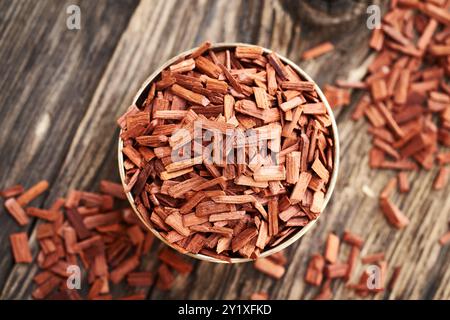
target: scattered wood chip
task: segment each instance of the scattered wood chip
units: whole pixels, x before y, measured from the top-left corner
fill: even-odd
[[[42,180],[30,188],[20,195],[17,199],[18,204],[22,206],[23,207],[27,205],[36,198],[48,189],[49,185],[47,181],[46,180]]]
[[[398,173],[398,183],[399,189],[401,193],[407,193],[410,191],[410,187],[408,178],[408,174],[404,171],[402,171]]]
[[[182,274],[188,274],[192,272],[193,267],[192,263],[187,262],[187,261],[174,251],[173,250],[168,248],[165,248],[159,252],[158,258],[163,262],[174,269],[178,272]]]
[[[380,199],[380,207],[382,211],[387,219],[395,228],[400,229],[401,229],[405,227],[409,224],[409,220],[402,212],[399,208],[388,199]]]
[[[19,233],[15,233],[10,235],[10,240],[11,246],[13,253],[14,258],[16,263],[30,263],[34,260],[33,259],[28,243],[28,237],[26,233],[25,232],[21,232]]]
[[[21,226],[27,225],[29,223],[29,219],[25,211],[15,198],[10,198],[5,201],[4,205],[7,210],[11,216],[15,219],[17,223]]]
[[[301,57],[304,60],[308,60],[313,59],[324,54],[334,50],[334,45],[330,42],[327,42],[320,44],[304,52],[303,53]]]
[[[271,277],[276,279],[280,279],[284,274],[285,272],[285,268],[281,265],[277,264],[271,260],[267,258],[260,258],[255,261],[254,264],[255,269]]]
[[[351,232],[346,230],[343,235],[343,241],[353,246],[355,246],[361,249],[364,243],[364,241],[360,236],[355,234]]]
[[[338,236],[332,233],[329,233],[326,244],[325,252],[324,257],[326,261],[333,264],[333,263],[337,262],[337,261],[339,250],[340,241]]]
[[[361,258],[362,263],[365,264],[373,264],[377,262],[381,261],[385,259],[385,253],[383,252],[377,252],[379,253],[375,253],[368,255],[367,255]]]
[[[401,266],[396,266],[398,267],[395,267],[388,284],[387,288],[391,291],[395,288],[395,285],[400,275],[402,268]]]
[[[315,286],[319,286],[322,282],[323,276],[323,272],[325,265],[325,259],[319,254],[315,254],[311,256],[307,269],[305,276],[305,282],[306,282],[311,285]]]
[[[4,190],[0,190],[0,197],[2,197],[5,199],[15,197],[23,193],[25,189],[24,188],[22,185],[19,184],[3,189]]]
[[[440,190],[446,187],[447,184],[449,179],[450,173],[450,169],[447,167],[441,167],[439,170],[438,174],[435,179],[433,187],[436,190]]]

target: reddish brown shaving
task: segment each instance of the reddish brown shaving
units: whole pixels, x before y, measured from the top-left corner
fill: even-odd
[[[23,186],[19,184],[20,185],[15,185],[4,189],[0,191],[0,197],[2,197],[6,199],[17,196],[23,193],[24,192],[24,188]]]
[[[355,246],[359,248],[362,248],[364,241],[359,235],[354,234],[349,231],[345,231],[343,235],[343,241],[353,246]]]
[[[311,258],[305,276],[305,282],[306,282],[314,286],[318,286],[322,283],[323,275],[323,270],[325,265],[325,261],[323,257],[319,254],[314,254]]]
[[[29,220],[28,216],[26,215],[25,211],[16,200],[15,198],[10,198],[5,201],[4,205],[10,214],[16,221],[19,225],[23,226],[27,224],[28,224]]]
[[[395,267],[388,284],[388,290],[392,291],[395,287],[395,285],[397,282],[398,278],[399,278],[402,267],[400,266],[396,266],[398,267]]]
[[[324,86],[324,93],[328,101],[332,107],[333,108],[337,108],[351,104],[350,103],[351,95],[350,90],[329,85]]]
[[[365,264],[372,264],[374,263],[385,259],[385,255],[384,252],[378,252],[380,253],[376,253],[368,255],[367,255],[361,258],[362,263]]]
[[[334,234],[330,233],[327,240],[326,245],[325,252],[324,256],[327,262],[334,264],[337,260],[339,249],[339,245],[340,241],[338,237]]]
[[[450,173],[450,169],[447,167],[441,167],[438,174],[435,179],[433,187],[436,190],[440,190],[444,188],[447,184],[449,179]]]
[[[330,42],[327,42],[320,44],[313,48],[309,49],[303,53],[301,57],[302,57],[303,60],[307,60],[312,59],[331,51],[334,50],[334,45]]]
[[[272,259],[270,258],[260,258],[255,261],[254,266],[257,270],[271,277],[276,279],[280,279],[284,274],[285,272],[285,268]]]
[[[405,227],[409,224],[409,220],[402,212],[399,208],[388,199],[380,199],[380,207],[382,211],[387,219],[392,225],[398,229],[401,229]]]
[[[269,295],[265,292],[256,292],[252,294],[251,293],[250,300],[269,300]]]
[[[26,206],[27,205],[33,200],[41,194],[47,190],[49,185],[47,181],[44,180],[39,182],[38,183],[27,190],[17,198],[17,202],[22,206]]]
[[[256,259],[261,252],[277,245],[316,218],[322,210],[333,170],[334,146],[330,115],[317,93],[315,84],[304,79],[290,66],[285,64],[276,53],[267,54],[261,47],[238,47],[231,50],[212,50],[209,43],[203,45],[190,56],[180,59],[166,70],[150,85],[142,104],[131,107],[118,121],[122,131],[126,191],[131,191],[140,215],[151,222],[164,238],[180,251],[200,252],[226,260],[230,257],[244,257]],[[118,196],[116,186],[102,185],[106,193]],[[266,145],[268,153],[261,152]],[[162,275],[167,274],[163,268]]]
[[[28,245],[28,237],[26,233],[25,232],[21,232],[19,233],[11,234],[10,237],[10,241],[14,257],[16,263],[31,263],[33,259],[32,256],[30,249]]]

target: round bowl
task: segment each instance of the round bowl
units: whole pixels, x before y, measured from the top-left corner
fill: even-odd
[[[314,220],[276,246],[260,253],[260,258],[269,256],[286,248],[298,240],[310,230],[315,224],[319,217],[323,215],[323,211],[329,201],[334,190],[338,174],[339,164],[339,154],[340,152],[338,131],[334,115],[330,106],[325,96],[317,84],[315,84],[315,88],[321,100],[325,105],[332,123],[333,140],[334,148],[333,169],[327,191],[325,195],[322,211],[318,218]],[[137,102],[145,99],[144,95],[152,83],[161,73],[164,70],[182,58],[192,53],[197,48],[194,48],[181,53],[169,60],[158,68],[151,76],[147,78],[133,99],[133,104],[137,104]],[[126,192],[126,196],[134,212],[146,228],[165,244],[178,251],[180,251],[165,239],[160,234],[138,210],[131,192]],[[194,258],[206,261],[218,263],[238,263],[254,261],[253,259],[247,258],[230,258],[229,262],[205,255],[182,252],[180,252]],[[295,63],[278,53],[280,60],[289,65],[305,80],[310,81],[315,83],[313,79]],[[123,165],[124,161],[122,152],[123,142],[119,136],[118,149],[118,159],[119,171],[122,184],[125,188],[125,170]],[[253,45],[242,43],[216,43],[211,46],[211,50],[224,49],[232,49],[238,46],[253,46]],[[266,48],[263,48],[264,53],[271,53],[272,51]]]

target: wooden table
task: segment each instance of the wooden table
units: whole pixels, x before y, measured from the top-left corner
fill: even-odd
[[[359,79],[364,73],[364,67],[358,68],[370,59],[367,43],[369,32],[365,23],[367,6],[353,1],[295,1],[180,0],[60,1],[55,0],[37,1],[16,0],[0,2],[0,164],[0,188],[19,183],[30,186],[41,179],[49,179],[52,191],[32,203],[37,206],[49,206],[56,197],[64,195],[70,187],[96,191],[99,180],[103,178],[118,180],[116,145],[118,134],[115,120],[128,106],[141,83],[156,67],[172,56],[205,40],[249,42],[271,48],[299,63],[320,85],[333,82],[337,77]],[[340,175],[332,200],[316,227],[300,241],[286,250],[290,263],[283,279],[275,281],[255,271],[252,264],[220,265],[196,261],[194,273],[188,277],[178,276],[174,289],[166,294],[153,287],[148,290],[148,299],[246,299],[254,291],[267,291],[272,299],[311,299],[318,290],[304,284],[303,277],[310,254],[322,250],[327,233],[333,231],[341,235],[345,229],[362,235],[366,240],[362,255],[385,250],[391,271],[395,265],[403,265],[401,276],[394,291],[378,295],[374,298],[431,299],[450,299],[450,247],[440,247],[436,239],[446,231],[450,205],[449,188],[438,193],[430,190],[436,171],[413,174],[411,193],[393,198],[411,220],[410,226],[400,232],[390,227],[378,208],[377,194],[394,173],[370,171],[368,167],[369,138],[365,121],[352,122],[350,118],[351,106],[335,112],[340,131],[342,153]],[[31,278],[38,271],[36,265],[14,265],[11,255],[8,234],[21,230],[2,207],[0,217],[0,298],[28,299],[33,286]],[[336,51],[311,61],[300,63],[300,52],[327,39],[336,45]],[[81,7],[81,30],[68,30],[66,26],[66,6],[75,2]],[[337,299],[355,298],[354,294],[340,283],[334,283],[333,290]],[[34,222],[24,229],[29,233],[33,255],[38,252]],[[143,264],[142,269],[152,269],[157,260],[153,254]],[[122,287],[115,287],[113,292],[122,295],[133,292]],[[383,9],[387,1],[381,1]]]

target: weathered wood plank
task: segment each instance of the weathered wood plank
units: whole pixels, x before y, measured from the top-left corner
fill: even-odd
[[[0,58],[2,62],[0,66],[0,127],[0,164],[3,169],[0,173],[0,185],[5,187],[17,182],[29,186],[41,179],[47,179],[53,184],[62,170],[61,166],[70,147],[72,139],[92,97],[109,59],[136,4],[135,0],[119,1],[78,1],[81,11],[81,30],[68,30],[66,26],[66,3],[59,1],[42,1],[34,3],[23,1],[4,1],[0,3],[1,21]],[[15,223],[6,213],[2,206],[0,220],[2,226],[0,254],[0,289],[4,286],[7,277],[13,267],[8,238],[9,233],[19,230]],[[30,278],[37,268],[25,266],[14,266],[4,297],[27,297],[30,291]],[[67,187],[60,184],[57,189],[52,189],[51,194],[39,198],[32,204],[49,206],[56,196],[65,194]],[[35,239],[31,237],[33,255],[37,253]],[[34,223],[26,227],[31,235]]]
[[[113,55],[102,58],[100,82],[97,68],[92,66],[97,80],[77,92],[84,100],[68,105],[64,99],[54,101],[67,104],[57,110],[53,100],[47,102],[44,95],[35,102],[31,90],[49,90],[47,82],[40,85],[36,79],[13,99],[0,95],[0,103],[10,107],[0,113],[9,114],[9,118],[0,124],[9,128],[9,134],[0,137],[8,137],[12,133],[18,143],[8,147],[0,140],[0,153],[8,152],[4,166],[11,169],[14,175],[0,173],[0,183],[13,183],[23,175],[35,180],[43,176],[52,180],[54,186],[46,202],[72,187],[95,189],[99,178],[116,176],[116,149],[117,131],[114,120],[128,106],[140,84],[157,66],[178,52],[194,46],[205,40],[250,42],[272,48],[298,62],[301,51],[325,40],[331,40],[338,48],[331,54],[299,64],[321,84],[333,81],[337,77],[347,77],[350,71],[368,59],[367,41],[369,32],[365,27],[365,7],[355,6],[350,12],[337,10],[334,6],[322,5],[327,1],[242,1],[232,0],[202,1],[151,0],[140,2],[116,46]],[[403,231],[394,231],[387,223],[379,211],[377,198],[369,197],[362,191],[363,187],[373,190],[376,196],[393,173],[389,172],[374,172],[369,170],[367,154],[370,143],[363,120],[355,123],[350,120],[350,107],[336,112],[341,138],[342,158],[340,174],[334,197],[315,228],[299,242],[286,250],[290,261],[286,275],[278,282],[254,271],[252,264],[234,265],[215,265],[199,261],[191,277],[178,277],[174,289],[165,293],[154,287],[148,292],[151,299],[173,298],[186,299],[246,299],[253,292],[262,290],[269,292],[272,299],[310,299],[316,294],[316,290],[304,284],[303,277],[310,254],[323,249],[322,245],[329,230],[341,234],[346,228],[367,238],[363,254],[385,249],[392,268],[398,264],[405,265],[394,293],[375,297],[414,299],[421,298],[449,299],[450,290],[446,284],[450,279],[448,265],[450,251],[437,245],[437,238],[446,230],[450,201],[447,196],[450,188],[434,193],[430,188],[435,172],[422,172],[411,177],[412,192],[408,195],[394,198],[411,220],[411,224]],[[21,159],[30,152],[24,147],[31,142],[11,129],[22,109],[16,105],[25,105],[27,111],[39,116],[46,107],[53,106],[51,115],[58,117],[70,133],[52,128],[44,132],[36,150],[46,146],[46,152],[40,151],[17,163],[14,159]],[[35,267],[14,266],[9,274],[1,298],[29,298],[32,275],[37,271]],[[73,83],[59,71],[58,78],[61,91],[67,95]],[[67,143],[56,147],[43,142],[51,136],[64,134]],[[354,298],[353,294],[342,285],[334,286],[337,299]],[[27,133],[34,132],[35,121],[23,118],[21,125]],[[151,270],[157,263],[154,253],[145,259],[143,269]],[[22,68],[16,77],[4,77],[17,86],[18,81],[27,75],[27,68]],[[44,155],[56,157],[55,164],[48,168]],[[112,292],[122,295],[132,292],[116,286]],[[29,35],[23,30],[10,31],[25,38]],[[14,28],[8,24],[0,25],[0,30]],[[43,70],[39,69],[41,78],[49,77]],[[6,88],[6,81],[0,80],[0,89]],[[52,64],[52,60],[42,63],[42,68]],[[46,16],[43,11],[37,11],[36,16]],[[12,224],[2,215],[0,221]],[[79,114],[74,105],[83,106]],[[11,60],[12,64],[21,65],[21,61]],[[7,7],[8,16],[15,11]],[[74,114],[61,112],[69,108]],[[83,47],[78,54],[87,54]],[[353,72],[351,77],[358,77],[358,72]],[[8,257],[6,266],[12,267]],[[95,30],[98,22],[91,25]],[[2,260],[0,269],[5,270]]]

